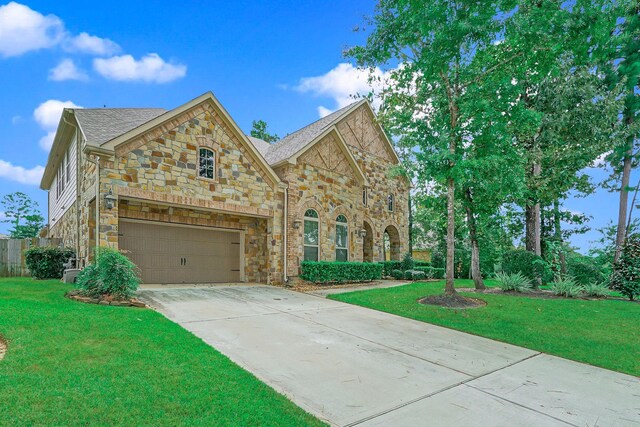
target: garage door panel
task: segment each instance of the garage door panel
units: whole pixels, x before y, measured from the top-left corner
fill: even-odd
[[[128,251],[127,255],[140,269],[144,283],[199,283],[236,282],[240,280],[240,233],[212,229],[183,227],[153,223],[125,221],[120,221],[120,248]]]

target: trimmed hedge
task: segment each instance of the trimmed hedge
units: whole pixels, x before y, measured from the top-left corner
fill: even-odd
[[[393,270],[397,270],[404,271],[403,268],[403,262],[401,261],[383,261],[378,263],[383,266],[382,273],[382,277],[393,277],[393,273],[392,275]]]
[[[401,280],[403,278],[403,274],[402,270],[396,269],[391,271],[391,277],[392,277],[397,280]]]
[[[431,262],[424,261],[414,260],[414,267],[430,267],[432,266]]]
[[[355,282],[377,280],[381,279],[384,266],[380,263],[354,262],[303,261],[301,264],[301,273],[300,277],[305,280],[316,283],[333,283]]]
[[[425,278],[428,279],[443,279],[445,274],[445,269],[443,268],[439,268],[428,266],[424,266],[426,267],[414,267],[414,270],[424,272],[425,274]]]
[[[409,280],[423,280],[427,277],[426,276],[425,272],[420,270],[408,270],[404,272],[404,279]]]
[[[62,278],[65,269],[64,264],[68,262],[70,258],[75,258],[75,252],[72,248],[48,247],[33,247],[24,251],[26,264],[33,278],[38,279],[58,279]]]

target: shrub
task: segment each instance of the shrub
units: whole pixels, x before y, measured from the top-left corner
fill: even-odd
[[[392,272],[394,270],[402,270],[402,262],[400,261],[385,261],[378,263],[383,266],[382,275],[382,277],[393,277]]]
[[[424,261],[414,260],[414,268],[417,267],[430,267],[432,266],[431,262]]]
[[[404,279],[409,280],[423,280],[427,277],[423,271],[415,270],[408,270],[404,272]]]
[[[581,295],[584,290],[583,286],[575,282],[574,278],[568,277],[563,279],[559,278],[555,280],[552,284],[551,288],[552,292],[556,295],[563,296],[571,298],[576,297]]]
[[[544,262],[542,257],[538,256],[531,252],[521,249],[517,249],[515,250],[511,250],[505,253],[502,265],[502,272],[509,274],[513,274],[520,273],[526,277],[531,281],[536,281],[544,276]]]
[[[606,283],[601,282],[597,283],[589,283],[584,286],[584,291],[587,296],[596,297],[605,297],[609,295],[609,289]]]
[[[610,288],[619,292],[631,300],[640,297],[640,236],[635,234],[628,237],[626,242],[623,246],[619,261],[615,263],[610,281]]]
[[[531,291],[532,285],[529,279],[521,273],[517,273],[511,274],[499,272],[495,275],[498,282],[498,286],[505,292],[511,291],[518,292],[526,292]]]
[[[403,277],[404,276],[402,270],[396,269],[391,271],[391,277],[392,277],[397,280],[401,280]]]
[[[406,253],[403,258],[402,263],[402,269],[403,271],[412,270],[415,266],[415,262],[412,257],[410,253]]]
[[[70,258],[75,258],[75,251],[69,248],[51,247],[33,247],[25,251],[25,257],[26,265],[34,279],[58,279],[62,278],[65,269],[64,264],[68,262]]]
[[[425,273],[425,278],[428,279],[442,279],[444,278],[445,270],[444,268],[437,268],[429,266],[424,266],[426,267],[417,266],[419,267],[414,267],[414,270],[420,271]]]
[[[356,262],[303,261],[301,264],[301,273],[300,277],[308,281],[316,283],[329,283],[334,282],[338,283],[349,282],[369,281],[380,279],[384,266],[380,263]]]
[[[108,248],[100,248],[95,263],[88,266],[83,269],[78,276],[76,282],[77,286],[87,295],[96,296],[110,295],[117,298],[126,299],[131,298],[140,284],[140,280],[137,274],[137,267],[127,257],[116,250]]]
[[[574,259],[570,258],[567,263],[568,274],[578,283],[582,285],[585,285],[593,283],[597,283],[605,281],[606,277],[601,268],[594,262],[587,257],[581,257],[578,259]]]

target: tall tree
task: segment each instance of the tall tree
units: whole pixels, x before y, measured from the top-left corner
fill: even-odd
[[[354,58],[360,67],[391,67],[389,81],[382,93],[383,103],[380,116],[390,132],[400,138],[400,143],[410,148],[413,158],[410,167],[419,179],[426,182],[435,179],[447,186],[447,249],[445,294],[454,295],[455,221],[456,188],[464,176],[463,169],[465,144],[464,127],[469,114],[461,108],[474,102],[467,94],[469,87],[480,82],[503,64],[515,60],[517,56],[507,56],[487,67],[477,67],[473,60],[477,52],[492,46],[505,21],[498,19],[500,13],[511,9],[515,4],[509,1],[489,2],[436,0],[428,2],[405,0],[380,0],[371,22],[373,29],[365,45],[351,48],[346,54]]]
[[[623,83],[625,89],[624,106],[621,113],[621,122],[628,127],[628,133],[626,138],[621,139],[609,157],[614,170],[614,177],[619,177],[619,203],[616,239],[615,262],[619,258],[626,234],[629,187],[632,163],[637,156],[640,143],[640,130],[638,114],[640,113],[640,2],[634,1],[620,1],[624,12],[621,26],[612,38],[613,42],[610,57],[611,68],[608,77],[612,85]]]
[[[269,143],[275,143],[280,139],[278,135],[274,133],[274,134],[269,133],[267,129],[268,127],[267,123],[262,120],[254,120],[252,123],[252,128],[249,134],[253,137],[261,139]]]
[[[16,192],[4,196],[1,202],[5,218],[2,222],[9,223],[13,226],[9,231],[11,237],[16,239],[37,237],[38,233],[44,226],[44,219],[39,212],[38,203],[34,201],[25,194],[21,192]]]

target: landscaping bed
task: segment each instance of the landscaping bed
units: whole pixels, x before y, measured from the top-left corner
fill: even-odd
[[[640,361],[637,357],[640,352],[640,304],[620,299],[586,299],[547,297],[543,298],[527,294],[505,294],[500,291],[489,290],[484,292],[481,297],[488,305],[472,310],[456,310],[420,304],[418,300],[431,295],[442,295],[444,288],[444,281],[432,283],[419,282],[398,287],[359,291],[330,295],[329,298],[370,308],[486,337],[636,376],[640,375]],[[474,284],[469,280],[456,280],[457,290],[468,289]],[[478,297],[479,293],[464,291],[460,295],[472,298]],[[490,287],[496,286],[495,282],[487,280],[486,284]]]
[[[95,304],[117,306],[138,307],[142,308],[147,307],[145,303],[135,298],[125,299],[110,295],[103,295],[95,297],[84,295],[81,290],[75,289],[65,293],[65,297],[77,301],[91,304]]]

